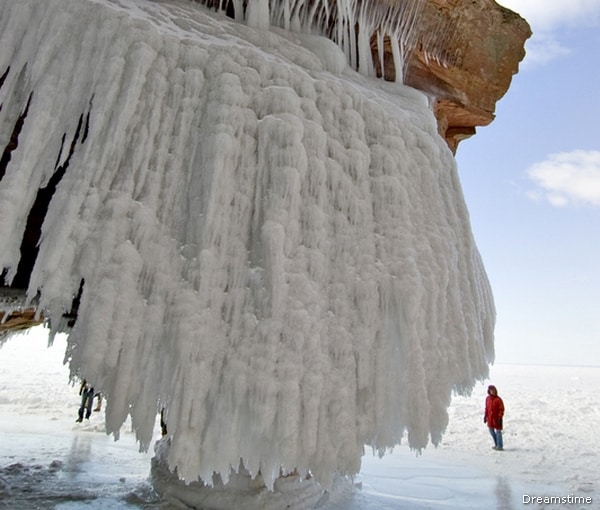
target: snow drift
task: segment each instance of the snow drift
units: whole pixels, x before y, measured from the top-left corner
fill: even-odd
[[[251,475],[260,472],[269,488],[280,474],[295,470],[328,485],[333,473],[356,474],[365,443],[381,451],[399,442],[405,431],[413,449],[438,442],[447,424],[451,391],[468,392],[475,380],[485,378],[493,352],[494,311],[490,290],[472,235],[453,156],[439,136],[426,96],[402,85],[365,77],[346,66],[346,57],[329,39],[277,30],[257,30],[185,1],[99,0],[0,0],[0,148],[6,147],[0,189],[0,261],[7,284],[16,285],[23,242],[36,205],[45,191],[46,202],[36,255],[26,276],[27,295],[58,332],[75,299],[79,303],[66,354],[73,377],[85,377],[107,396],[106,429],[116,435],[129,413],[142,448],[148,448],[158,410],[165,407],[171,444],[169,463],[182,479],[210,481],[215,471],[226,481],[230,468],[242,463]]]

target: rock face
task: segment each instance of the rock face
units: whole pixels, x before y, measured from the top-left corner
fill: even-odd
[[[36,317],[36,312],[35,308],[23,307],[24,297],[24,292],[16,290],[4,288],[0,288],[0,342],[7,333],[24,330],[42,323],[42,318]]]
[[[0,340],[3,334],[27,329],[42,323],[42,319],[36,319],[35,314],[35,309],[29,308],[27,310],[10,312],[5,319],[5,312],[0,311]]]
[[[428,44],[419,44],[409,59],[405,79],[406,84],[429,94],[434,100],[434,110],[438,123],[440,135],[444,138],[454,153],[460,141],[473,135],[476,127],[488,125],[494,118],[495,104],[508,90],[512,77],[518,70],[518,64],[525,57],[524,43],[531,35],[531,30],[527,22],[517,14],[499,5],[493,0],[428,0],[420,24],[420,41],[433,37],[439,45],[434,55],[428,54],[421,49]]]

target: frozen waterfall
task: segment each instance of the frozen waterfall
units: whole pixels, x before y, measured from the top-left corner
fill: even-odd
[[[344,52],[327,38],[277,29],[259,30],[186,0],[0,0],[0,167],[0,263],[7,285],[27,287],[26,294],[57,332],[71,322],[66,358],[74,377],[85,377],[107,396],[107,430],[116,436],[129,413],[142,448],[149,447],[158,410],[165,408],[171,442],[169,463],[186,482],[201,478],[209,484],[215,471],[224,477],[242,460],[250,475],[261,474],[270,488],[279,474],[296,470],[328,485],[333,473],[352,474],[359,470],[364,444],[383,452],[406,436],[415,449],[438,443],[447,424],[447,408],[453,391],[468,392],[476,380],[485,377],[493,354],[494,307],[489,286],[471,231],[453,156],[439,135],[426,97],[414,89],[361,75],[348,66]],[[21,252],[37,216],[39,236],[28,271]]]

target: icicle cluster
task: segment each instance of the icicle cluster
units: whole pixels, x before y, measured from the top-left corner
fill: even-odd
[[[164,407],[172,443],[168,461],[184,480],[211,480],[214,471],[226,476],[242,460],[249,473],[261,472],[269,487],[280,472],[295,469],[326,484],[334,473],[357,473],[365,443],[381,450],[398,443],[406,432],[414,449],[438,442],[444,430],[452,390],[469,391],[475,379],[484,377],[492,354],[494,311],[488,283],[473,241],[453,157],[438,134],[425,97],[405,86],[367,79],[348,69],[332,75],[336,53],[328,40],[312,39],[314,53],[271,31],[258,31],[186,2],[123,0],[0,0],[0,148],[8,147],[20,118],[23,123],[0,183],[0,265],[14,278],[29,214],[39,190],[55,186],[44,218],[38,252],[26,293],[55,325],[80,297],[67,355],[73,375],[87,378],[107,396],[107,430],[116,435],[129,412],[143,448],[150,444],[157,412]]]
[[[424,5],[424,0],[397,0],[389,3],[383,0],[230,0],[195,0],[199,3],[224,12],[228,12],[239,22],[244,21],[255,28],[266,29],[271,25],[290,31],[310,33],[326,36],[335,42],[343,50],[349,64],[364,75],[375,76],[375,67],[372,55],[372,40],[374,40],[380,70],[384,70],[384,43],[387,38],[392,50],[394,68],[397,82],[402,82],[406,62],[417,41],[417,33],[418,21]]]

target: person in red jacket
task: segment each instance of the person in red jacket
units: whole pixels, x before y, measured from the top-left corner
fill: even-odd
[[[493,385],[488,386],[488,395],[485,402],[485,408],[484,421],[487,425],[490,433],[494,441],[494,445],[493,449],[501,451],[503,450],[503,439],[502,435],[503,425],[504,406],[503,401],[498,395],[497,388]]]

